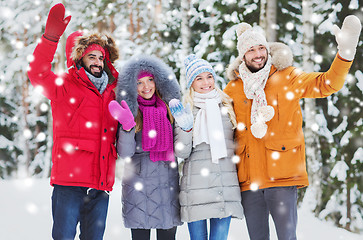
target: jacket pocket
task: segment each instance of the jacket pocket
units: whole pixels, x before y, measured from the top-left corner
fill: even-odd
[[[95,160],[95,155],[96,145],[94,141],[90,140],[77,139],[67,138],[63,138],[58,140],[57,149],[57,153],[56,158],[57,174],[56,178],[61,181],[74,182],[92,182],[92,177],[94,174]]]
[[[239,183],[243,183],[251,181],[250,180],[249,159],[248,153],[248,149],[246,145],[241,145],[237,147],[236,155],[240,158],[238,163],[237,166],[238,177]]]
[[[136,154],[130,158],[125,158],[124,173],[124,177],[127,177],[125,178],[135,175],[140,175],[141,173],[141,165],[142,157],[138,156],[141,154]]]
[[[87,101],[86,101],[84,97],[81,101],[81,102],[77,108],[75,109],[74,110],[73,114],[68,124],[69,127],[72,128],[74,127],[76,122],[78,122],[79,116],[82,112],[83,107],[85,106]]]
[[[112,144],[110,144],[110,150],[108,160],[107,178],[107,186],[112,188],[114,184],[115,180],[116,163],[117,155],[116,149],[114,145]]]
[[[306,168],[304,156],[302,146],[302,141],[299,137],[295,139],[291,139],[279,140],[268,141],[265,143],[266,149],[267,168],[267,172],[269,177],[272,181],[280,179],[286,179],[295,178],[301,176],[306,172]]]

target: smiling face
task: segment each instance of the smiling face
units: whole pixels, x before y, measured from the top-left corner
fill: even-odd
[[[212,73],[208,72],[204,72],[200,74],[199,74],[194,80],[191,86],[194,90],[196,92],[203,94],[208,93],[214,89],[215,89],[215,81],[213,76]]]
[[[251,72],[256,72],[263,68],[265,65],[266,64],[268,55],[266,47],[262,45],[256,45],[252,47],[245,53],[244,58],[245,63]]]
[[[147,77],[143,77],[137,80],[137,91],[140,96],[145,99],[149,99],[154,95],[156,88],[154,80],[154,78],[150,76],[145,76]]]
[[[104,57],[101,51],[95,50],[88,52],[81,60],[81,64],[85,69],[86,71],[90,73],[94,76],[98,78],[102,76],[104,65]]]

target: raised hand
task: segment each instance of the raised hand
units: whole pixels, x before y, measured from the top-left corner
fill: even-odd
[[[186,107],[188,108],[184,108],[181,102],[177,99],[172,99],[171,101],[170,99],[169,106],[170,110],[175,120],[178,124],[184,131],[188,131],[192,129],[193,127],[194,118],[189,106]]]
[[[122,100],[120,105],[117,101],[113,100],[109,103],[108,107],[110,114],[121,124],[123,129],[127,131],[131,130],[136,124],[134,120],[134,117],[126,102],[127,101]]]
[[[333,26],[333,32],[336,38],[336,41],[338,45],[337,47],[339,51],[338,52],[341,57],[349,61],[353,60],[356,52],[356,48],[358,43],[361,30],[361,23],[358,17],[357,17],[353,15],[348,15],[344,20],[341,29],[336,25]]]
[[[65,18],[65,8],[63,4],[59,3],[52,7],[49,12],[46,24],[44,36],[47,39],[51,41],[58,42],[61,36],[64,32],[67,26],[71,19],[71,15]]]

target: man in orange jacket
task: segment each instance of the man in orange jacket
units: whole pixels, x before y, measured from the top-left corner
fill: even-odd
[[[273,218],[279,240],[289,240],[296,239],[297,212],[297,188],[308,186],[308,179],[305,162],[305,146],[302,128],[302,115],[299,100],[303,98],[321,98],[326,97],[338,91],[342,87],[355,55],[361,29],[360,20],[354,16],[347,16],[340,30],[336,25],[334,32],[339,50],[329,70],[323,73],[316,72],[306,73],[291,66],[292,60],[292,55],[290,50],[280,43],[268,44],[264,36],[253,29],[249,24],[241,23],[237,28],[238,40],[237,47],[239,55],[227,70],[230,81],[224,90],[233,100],[238,126],[236,134],[237,148],[236,152],[240,159],[238,166],[238,175],[242,196],[242,200],[248,229],[251,240],[264,240],[269,239],[269,213]]]

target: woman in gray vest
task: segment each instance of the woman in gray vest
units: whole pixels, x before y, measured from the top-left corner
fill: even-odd
[[[177,124],[175,140],[176,144],[175,151],[176,156],[185,159],[183,168],[180,189],[181,218],[183,222],[188,222],[189,233],[192,240],[208,240],[207,220],[211,221],[209,240],[227,240],[231,217],[243,218],[243,213],[240,190],[236,170],[236,159],[234,153],[233,130],[236,126],[236,120],[230,98],[219,89],[215,84],[216,75],[211,65],[206,61],[198,58],[194,55],[190,55],[185,60],[186,74],[188,91],[185,97],[185,102],[192,107],[192,112],[188,111],[178,100],[173,100],[168,103]]]
[[[124,173],[122,181],[122,211],[125,228],[131,228],[132,239],[150,239],[150,229],[157,229],[157,239],[164,240],[175,239],[177,226],[182,224],[180,217],[180,206],[178,198],[179,190],[179,178],[177,162],[173,152],[174,146],[174,120],[166,103],[175,98],[180,99],[180,89],[174,74],[172,70],[158,58],[144,55],[133,57],[123,68],[119,75],[116,95],[118,100],[109,105],[110,112],[122,125],[118,132],[117,151],[119,155],[125,162]],[[136,125],[132,128],[128,127],[135,118]],[[128,111],[127,105],[131,108]]]

